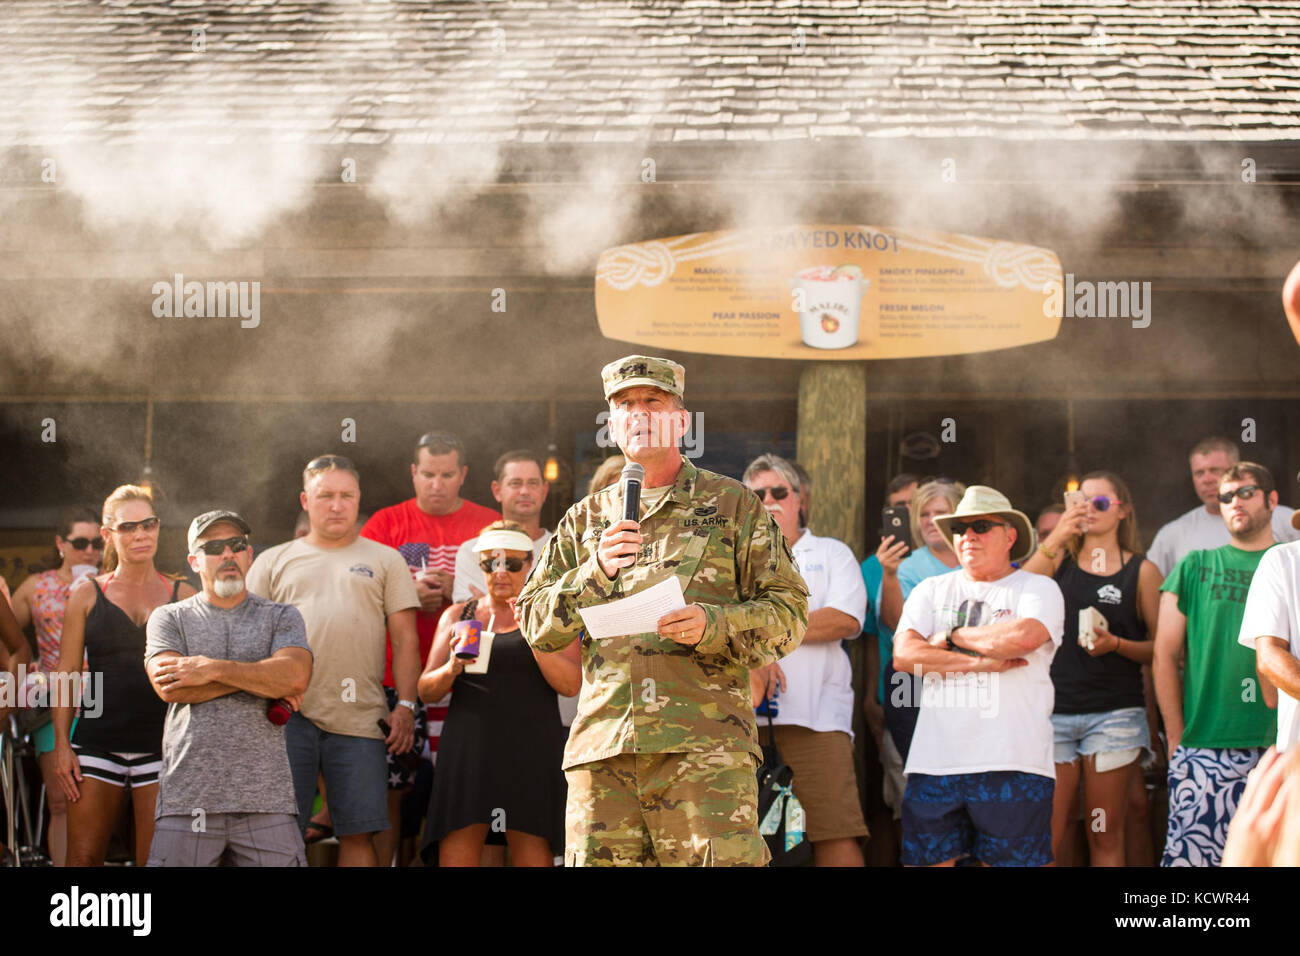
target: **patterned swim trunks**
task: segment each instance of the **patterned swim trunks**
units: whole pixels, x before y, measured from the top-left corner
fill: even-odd
[[[1247,776],[1265,753],[1267,748],[1193,748],[1180,745],[1171,757],[1168,770],[1169,814],[1167,837],[1161,865],[1165,867],[1216,867],[1220,865],[1229,823],[1235,813],[1245,787]]]

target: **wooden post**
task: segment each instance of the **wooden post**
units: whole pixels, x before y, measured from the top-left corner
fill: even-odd
[[[797,458],[813,479],[812,514],[808,516],[809,527],[818,535],[836,538],[846,543],[861,560],[864,556],[865,536],[865,493],[866,373],[863,363],[814,362],[807,365],[800,377],[798,416]]]

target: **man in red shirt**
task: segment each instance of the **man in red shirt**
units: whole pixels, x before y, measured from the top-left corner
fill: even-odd
[[[482,528],[502,517],[497,512],[458,497],[468,471],[463,446],[455,435],[430,431],[418,440],[411,469],[415,497],[375,512],[362,529],[361,535],[399,550],[413,574],[421,604],[417,621],[421,662],[427,659],[441,613],[452,603],[455,556],[462,541],[477,537]],[[413,774],[389,756],[389,803],[390,830],[374,838],[381,865],[388,865],[399,836],[402,794],[413,784]],[[420,751],[426,731],[432,757],[436,760],[437,743],[448,702],[446,698],[427,708],[427,721],[417,720],[415,749]],[[390,647],[388,653],[384,685],[394,707],[397,702],[392,680]]]

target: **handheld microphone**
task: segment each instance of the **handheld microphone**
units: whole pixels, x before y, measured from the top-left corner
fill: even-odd
[[[627,462],[621,473],[621,488],[624,505],[623,520],[639,521],[639,501],[645,474],[643,466],[635,462]]]

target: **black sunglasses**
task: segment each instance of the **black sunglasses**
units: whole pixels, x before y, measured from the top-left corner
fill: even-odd
[[[356,471],[355,467],[350,459],[336,455],[324,455],[316,458],[308,463],[305,470],[311,471],[323,469],[336,468],[347,470]]]
[[[496,570],[499,564],[504,563],[505,569],[513,574],[523,569],[525,563],[524,559],[512,557],[508,557],[503,559],[492,558],[486,559],[480,561],[480,568],[486,573],[491,573]]]
[[[83,537],[65,538],[66,543],[76,550],[84,550],[89,547],[102,551],[104,547],[104,542],[102,537],[98,537],[91,539]]]
[[[766,495],[770,492],[774,501],[780,501],[785,499],[789,494],[791,489],[784,486],[777,486],[770,488],[764,488],[754,489],[754,493],[758,496],[761,502],[766,501]]]
[[[233,553],[239,553],[248,549],[250,545],[246,536],[242,535],[224,539],[216,539],[195,543],[194,553],[202,552],[210,556],[220,556],[228,546]]]
[[[984,519],[979,519],[972,522],[952,521],[949,526],[953,536],[963,535],[972,530],[977,534],[982,535],[988,533],[993,527],[1007,527],[1007,523]]]
[[[1262,490],[1258,485],[1245,485],[1233,490],[1217,494],[1218,501],[1222,504],[1231,504],[1235,497],[1239,497],[1243,500],[1249,500],[1258,492]]]
[[[138,529],[146,531],[151,531],[157,529],[160,524],[160,519],[155,516],[137,521],[132,521],[120,522],[115,528],[109,529],[121,534],[130,534]]]

